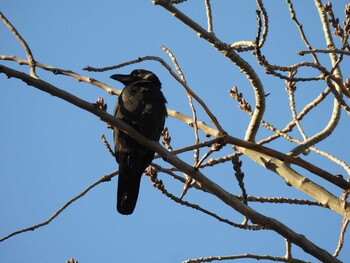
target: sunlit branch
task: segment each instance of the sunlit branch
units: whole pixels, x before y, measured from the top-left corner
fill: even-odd
[[[175,7],[165,0],[153,0],[153,4],[162,6],[164,8],[186,25],[195,31],[199,37],[204,39],[209,42],[212,46],[218,50],[226,57],[234,63],[247,78],[251,84],[255,95],[255,101],[256,105],[251,119],[246,132],[245,140],[250,141],[254,141],[260,125],[265,109],[265,94],[264,89],[262,83],[260,79],[254,70],[249,63],[248,63],[237,54],[234,49],[225,43],[220,40],[213,34],[207,31]]]
[[[290,151],[290,154],[294,156],[302,153],[312,146],[324,140],[330,136],[337,126],[339,122],[341,111],[341,105],[338,99],[335,97],[332,113],[329,121],[325,128],[320,132],[312,136],[305,141],[301,144]],[[320,0],[314,0],[316,6],[323,26],[323,31],[325,36],[326,42],[328,47],[333,47],[334,45],[331,32],[330,31],[329,25],[326,14],[322,7],[322,4]],[[330,59],[334,67],[337,60],[337,56],[333,53],[329,53]],[[342,77],[339,67],[334,70],[334,74],[336,77],[341,79]],[[336,94],[339,93],[341,94],[341,88],[337,85],[335,85],[336,90],[332,92]],[[333,84],[329,81],[327,81],[328,86],[332,89]]]
[[[205,2],[206,10],[207,20],[208,28],[208,32],[213,32],[213,20],[211,7],[210,0],[204,0]]]
[[[35,61],[32,53],[31,50],[26,42],[19,33],[16,29],[11,23],[11,22],[7,20],[7,18],[2,14],[4,13],[0,12],[0,18],[3,22],[8,28],[22,46],[26,54],[28,61],[29,68],[30,70],[30,74],[32,77],[39,78],[36,74],[35,65]]]
[[[312,47],[307,38],[304,32],[302,24],[298,21],[293,5],[291,1],[292,0],[286,0],[286,1],[288,5],[290,14],[292,19],[296,25],[299,31],[301,38],[305,44],[308,49],[308,50],[312,50]],[[318,64],[320,64],[318,60],[317,55],[313,53],[311,53],[315,63]]]
[[[336,249],[333,255],[335,257],[337,257],[341,251],[343,247],[344,243],[344,241],[345,233],[349,224],[349,219],[345,219],[344,217],[342,224],[342,225],[339,236],[338,244]]]
[[[293,120],[297,127],[304,140],[307,140],[307,137],[297,117],[298,117],[297,114],[295,104],[295,91],[296,89],[295,82],[289,81],[285,81],[287,82],[287,86],[286,90],[288,93],[289,97],[290,107],[292,114]],[[296,71],[294,71],[290,73],[290,75],[291,77],[295,75],[296,73]]]
[[[187,92],[187,90],[186,89],[186,94],[188,98],[190,107],[191,109],[194,122],[193,121],[193,126],[195,138],[195,143],[198,144],[199,142],[198,126],[197,113],[194,105],[193,102],[191,93]],[[185,77],[175,57],[171,51],[166,47],[161,45],[161,49],[166,52],[166,53],[170,58],[172,61],[174,66],[180,77],[183,82],[183,83],[187,84]],[[198,166],[197,165],[199,161],[199,148],[198,148],[194,150],[194,166]]]
[[[323,156],[328,159],[340,166],[347,172],[348,176],[349,179],[350,177],[350,166],[345,162],[337,158],[331,154],[320,150],[314,147],[310,147],[310,150],[322,156]]]
[[[51,72],[56,75],[61,75],[70,77],[75,79],[79,82],[84,82],[98,87],[106,91],[110,94],[119,95],[121,91],[117,89],[112,88],[109,86],[93,78],[81,75],[73,71],[64,69],[61,69],[44,64],[43,63],[35,62],[35,66],[44,70]],[[14,56],[8,56],[0,55],[0,60],[12,61],[16,62],[20,65],[28,65],[28,61],[18,58]]]

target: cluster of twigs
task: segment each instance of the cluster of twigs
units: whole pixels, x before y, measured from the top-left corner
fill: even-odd
[[[293,21],[298,29],[307,49],[297,54],[302,55],[311,54],[312,60],[288,66],[273,65],[263,53],[262,49],[268,37],[269,27],[268,13],[261,0],[257,0],[257,32],[254,40],[227,44],[220,40],[214,33],[213,13],[210,0],[205,0],[207,23],[207,29],[202,27],[174,6],[187,1],[152,0],[155,5],[159,5],[170,12],[183,23],[194,30],[200,37],[207,41],[231,61],[243,72],[250,83],[255,95],[254,105],[246,101],[236,86],[228,92],[239,104],[239,108],[251,116],[244,140],[232,137],[227,133],[206,104],[189,86],[174,54],[164,46],[160,47],[170,59],[175,70],[161,58],[149,56],[140,58],[113,66],[101,68],[85,67],[86,71],[107,71],[148,60],[159,62],[185,90],[192,113],[191,117],[174,110],[168,109],[168,115],[188,124],[194,131],[194,144],[175,151],[171,143],[170,129],[166,128],[162,134],[164,148],[159,144],[148,140],[129,126],[115,119],[106,112],[106,106],[101,98],[94,103],[88,103],[40,79],[36,72],[37,67],[55,74],[67,76],[100,88],[111,94],[119,96],[120,92],[99,81],[68,70],[60,69],[37,62],[34,58],[29,46],[1,12],[0,18],[22,45],[27,55],[26,60],[11,56],[0,55],[0,60],[6,60],[29,66],[30,75],[0,65],[0,72],[23,81],[32,86],[56,96],[94,114],[109,125],[118,127],[143,144],[157,152],[156,158],[162,157],[172,166],[164,167],[154,163],[146,172],[156,189],[175,202],[199,211],[231,226],[247,230],[273,230],[286,239],[286,256],[282,257],[253,255],[249,254],[191,259],[184,262],[209,262],[215,260],[237,259],[242,258],[267,259],[283,262],[305,262],[291,257],[291,244],[295,244],[316,258],[325,262],[340,262],[337,258],[343,246],[344,237],[350,218],[350,209],[348,205],[349,182],[339,175],[335,176],[301,159],[298,155],[312,151],[343,167],[345,172],[350,176],[350,167],[346,162],[338,159],[332,155],[315,148],[316,144],[328,138],[338,125],[341,109],[350,114],[348,102],[350,98],[350,80],[343,77],[339,69],[340,64],[344,57],[350,55],[350,49],[348,40],[350,31],[350,3],[345,8],[345,20],[343,25],[333,12],[331,2],[323,6],[320,1],[315,1],[323,25],[328,49],[324,50],[313,49],[301,24],[298,20],[291,0],[286,1]],[[344,216],[336,251],[331,255],[278,221],[269,219],[248,206],[250,202],[314,205],[328,208]],[[242,169],[242,161],[238,159],[242,153],[264,167],[280,175],[286,182],[315,199],[316,201],[277,197],[259,197],[249,196],[244,181],[244,173]],[[264,120],[265,100],[266,95],[262,81],[250,64],[245,61],[238,53],[251,50],[260,65],[270,74],[285,81],[292,115],[292,120],[283,128],[278,128]],[[190,188],[196,189],[212,194],[237,211],[245,217],[244,223],[236,223],[196,204],[183,200],[184,195]],[[335,97],[332,117],[323,131],[308,137],[301,124],[302,119],[330,94]],[[204,173],[206,167],[219,165],[231,160],[237,181],[242,193],[240,197],[226,191],[207,178]],[[295,104],[295,92],[298,84],[311,81],[322,81],[327,84],[325,90],[298,113]],[[48,224],[73,202],[77,200],[99,184],[109,180],[119,172],[116,171],[99,179],[65,204],[47,220],[34,226],[14,232],[0,239],[1,242],[17,234],[32,230]],[[340,199],[309,179],[293,170],[291,164],[297,165],[325,179],[344,190],[344,197]],[[158,172],[169,175],[184,185],[183,193],[179,198],[168,191],[162,181],[158,179]],[[262,146],[278,138],[283,138],[298,145],[287,154]],[[199,120],[193,101],[197,102],[212,122],[213,128]],[[226,144],[233,145],[233,154],[207,159],[215,152],[219,152]],[[319,62],[318,53],[329,53],[333,68],[327,69]],[[312,67],[320,73],[316,76],[298,77],[298,72],[305,67]],[[255,139],[261,125],[274,134],[257,142]],[[193,150],[193,165],[184,162],[176,155]],[[342,46],[336,49],[329,27],[334,28],[334,35],[340,39]],[[215,139],[201,142],[198,135],[199,129]],[[296,126],[304,141],[293,138],[290,133]],[[103,135],[103,142],[113,156],[113,151]],[[204,147],[210,147],[203,155],[199,150]]]

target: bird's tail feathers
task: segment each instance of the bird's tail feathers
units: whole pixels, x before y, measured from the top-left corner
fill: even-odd
[[[117,208],[118,212],[124,215],[128,215],[132,214],[136,205],[137,200],[139,192],[140,183],[143,171],[139,169],[135,166],[132,167],[120,165],[118,180],[117,201]]]

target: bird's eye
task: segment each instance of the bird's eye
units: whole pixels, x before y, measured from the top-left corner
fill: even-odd
[[[132,71],[131,75],[135,76],[139,76],[140,74],[139,70],[135,70],[133,71]]]

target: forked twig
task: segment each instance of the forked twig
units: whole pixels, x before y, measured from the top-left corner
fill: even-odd
[[[32,53],[31,50],[26,42],[16,29],[11,23],[4,15],[1,11],[0,13],[0,18],[3,22],[8,28],[16,38],[18,41],[22,46],[27,56],[30,71],[30,75],[35,78],[39,78],[36,73],[35,66],[35,61]]]
[[[292,0],[286,0],[286,1],[288,5],[290,14],[292,19],[296,25],[299,31],[301,38],[305,44],[308,50],[312,50],[312,47],[307,38],[304,32],[302,24],[298,21],[293,5],[291,1]],[[311,53],[315,63],[318,64],[319,64],[319,62],[316,54],[315,53]]]
[[[193,204],[189,202],[183,200],[173,195],[166,190],[162,181],[157,178],[157,170],[151,168],[146,171],[146,175],[149,176],[149,177],[152,182],[154,187],[161,191],[161,193],[165,195],[172,200],[182,205],[192,208],[210,216],[213,217],[219,221],[227,224],[231,226],[236,227],[241,229],[257,231],[255,230],[267,230],[267,229],[261,226],[257,225],[244,225],[235,223],[227,219],[223,218],[212,212],[207,210],[196,204]]]

